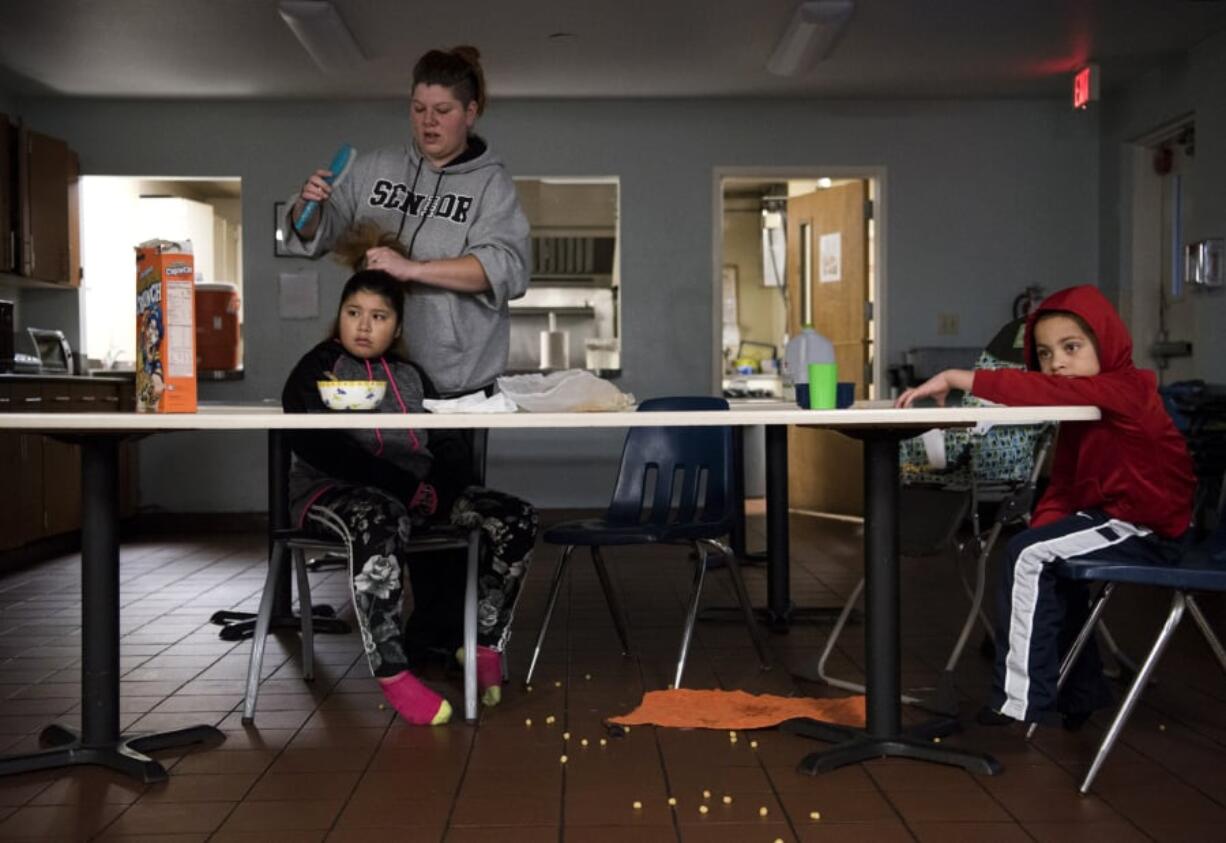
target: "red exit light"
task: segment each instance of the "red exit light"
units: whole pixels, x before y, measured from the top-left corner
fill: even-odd
[[[1083,110],[1087,108],[1088,104],[1099,99],[1099,75],[1097,65],[1091,64],[1082,68],[1075,74],[1073,82],[1073,105],[1075,109]]]

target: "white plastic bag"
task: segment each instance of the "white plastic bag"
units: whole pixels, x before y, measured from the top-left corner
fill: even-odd
[[[623,392],[611,383],[583,370],[569,369],[543,375],[535,374],[499,377],[497,381],[499,390],[509,398],[522,410],[532,412],[568,412],[617,411],[630,409],[635,403],[634,396]]]
[[[453,413],[511,413],[516,412],[516,405],[500,392],[487,397],[482,390],[451,399],[423,399],[423,406],[427,411],[440,414]]]

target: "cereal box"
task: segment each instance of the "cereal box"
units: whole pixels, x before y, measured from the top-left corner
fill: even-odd
[[[138,412],[186,413],[197,411],[197,400],[194,312],[194,263],[190,241],[176,242],[149,240],[136,247],[137,280],[136,407]]]

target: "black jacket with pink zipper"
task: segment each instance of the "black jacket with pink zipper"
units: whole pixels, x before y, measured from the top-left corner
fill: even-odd
[[[434,487],[438,497],[437,514],[446,515],[457,494],[473,481],[467,445],[455,432],[393,428],[375,429],[289,431],[292,459],[289,483],[290,512],[293,524],[301,524],[308,505],[328,488],[369,486],[379,488],[409,506],[424,481]],[[424,413],[423,398],[436,397],[433,385],[417,366],[392,353],[372,360],[359,359],[347,353],[337,339],[323,341],[301,358],[286,381],[282,394],[282,406],[286,413],[330,412],[319,394],[317,382],[325,379],[384,381],[388,385],[377,413]]]

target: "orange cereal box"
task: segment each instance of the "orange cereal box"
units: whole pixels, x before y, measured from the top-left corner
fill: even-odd
[[[190,241],[176,242],[149,240],[136,247],[137,285],[136,399],[138,412],[189,413],[197,410],[194,293],[194,261]]]

